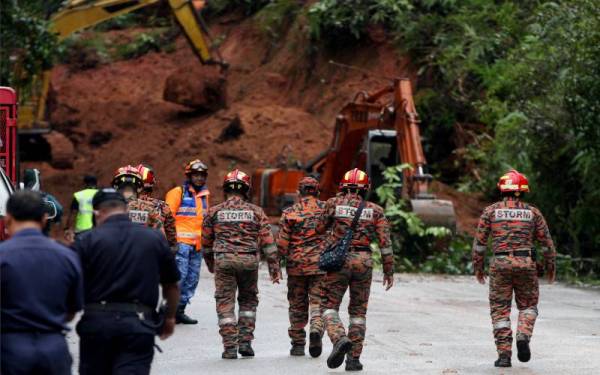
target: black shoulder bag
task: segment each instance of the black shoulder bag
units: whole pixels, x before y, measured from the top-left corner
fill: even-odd
[[[353,219],[351,226],[347,230],[342,239],[330,245],[320,254],[319,265],[320,270],[330,272],[336,272],[342,269],[346,259],[347,255],[353,236],[354,230],[355,230],[365,205],[365,201],[362,200]]]

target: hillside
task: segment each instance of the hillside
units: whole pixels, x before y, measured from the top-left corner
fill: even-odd
[[[102,184],[108,184],[115,169],[122,164],[145,162],[157,169],[160,194],[182,181],[182,164],[194,158],[200,158],[209,164],[209,186],[216,201],[221,199],[220,187],[221,177],[234,166],[250,173],[258,167],[276,166],[281,159],[308,161],[330,144],[336,112],[359,91],[377,89],[386,83],[382,77],[412,76],[407,61],[399,57],[397,50],[390,42],[378,40],[356,49],[337,52],[333,55],[323,53],[308,55],[307,37],[297,28],[291,28],[275,48],[252,19],[214,22],[212,28],[216,35],[227,35],[219,50],[231,65],[227,74],[229,107],[210,114],[196,112],[163,100],[165,79],[178,69],[195,70],[200,64],[181,35],[172,53],[150,53],[136,59],[120,61],[86,70],[77,70],[70,66],[60,65],[53,68],[52,77],[56,106],[51,114],[52,126],[73,141],[76,153],[73,169],[55,169],[44,163],[25,163],[41,167],[45,189],[56,194],[63,203],[67,203],[72,192],[78,188],[83,173],[97,174]],[[470,231],[481,205],[478,199],[464,196],[447,187],[438,185],[442,197],[454,199],[459,215],[459,229]],[[244,133],[236,139],[224,140],[219,138],[223,131],[238,116]],[[327,64],[330,59],[368,69],[372,74],[359,73]]]

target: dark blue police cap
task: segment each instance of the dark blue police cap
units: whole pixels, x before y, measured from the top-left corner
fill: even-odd
[[[92,200],[92,204],[94,209],[98,208],[100,204],[110,201],[118,201],[127,204],[126,200],[122,194],[114,189],[110,188],[105,188],[99,190],[94,196]]]

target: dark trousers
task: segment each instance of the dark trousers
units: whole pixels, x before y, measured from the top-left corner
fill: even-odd
[[[1,344],[1,368],[0,373],[4,375],[70,375],[71,371],[72,359],[64,336],[59,333],[28,333],[21,332],[17,333],[2,333]]]
[[[90,314],[86,313],[78,325],[77,330],[80,337],[80,375],[149,375],[154,352],[154,334],[148,329],[142,325],[137,315],[125,313],[96,313]]]

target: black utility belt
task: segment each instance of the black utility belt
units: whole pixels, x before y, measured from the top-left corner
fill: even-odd
[[[252,255],[256,255],[257,253],[257,251],[235,251],[219,252],[218,251],[214,252],[215,255],[226,254],[232,254],[239,255],[237,254]]]
[[[58,335],[65,336],[65,331],[50,331],[28,330],[13,330],[15,331],[8,330],[10,331],[3,331],[2,334],[5,335],[19,334],[20,335]]]
[[[95,303],[86,304],[84,308],[84,312],[128,312],[137,313],[152,314],[156,310],[148,306],[142,304],[132,303],[103,302]]]
[[[350,247],[349,250],[349,252],[367,252],[371,253],[372,251],[370,247]]]
[[[507,256],[526,257],[532,257],[532,252],[529,250],[518,250],[516,251],[497,252],[493,255],[498,256]]]

